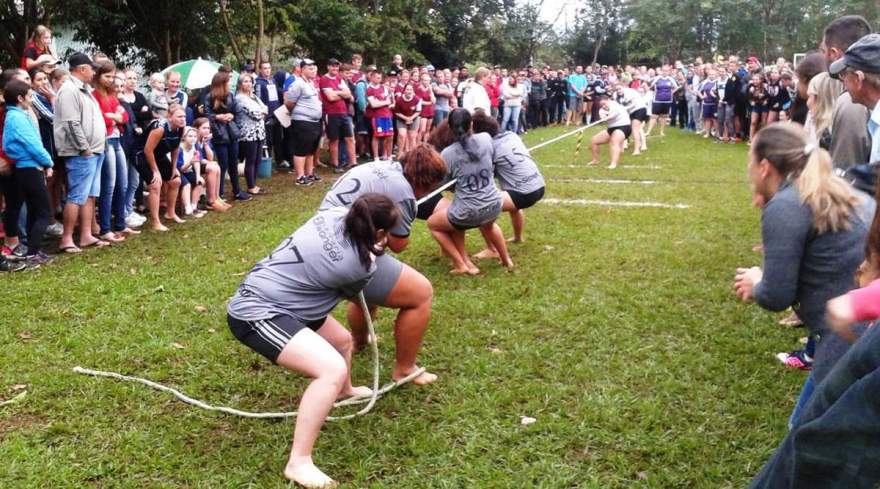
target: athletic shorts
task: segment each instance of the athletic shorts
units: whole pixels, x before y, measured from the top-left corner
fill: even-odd
[[[769,112],[769,107],[765,105],[752,105],[751,108],[751,112],[760,114]]]
[[[403,263],[393,256],[387,253],[385,253],[375,258],[376,270],[364,288],[363,293],[367,304],[380,306],[385,304],[386,299],[393,289],[402,273],[403,267]]]
[[[702,119],[717,119],[717,104],[702,104]]]
[[[499,199],[495,202],[481,207],[477,209],[468,208],[464,206],[456,206],[454,201],[447,210],[447,218],[452,226],[461,231],[476,228],[481,226],[496,219],[500,213],[503,205],[503,200]]]
[[[375,117],[371,119],[372,124],[373,134],[376,137],[388,137],[392,136],[394,132],[393,129],[392,119],[385,117]]]
[[[625,125],[627,126],[622,126],[612,127],[608,128],[607,131],[609,135],[613,135],[614,131],[620,130],[625,136],[625,138],[629,138],[631,134],[632,130],[631,129],[631,125]]]
[[[543,198],[545,191],[545,187],[542,187],[530,193],[525,194],[512,190],[508,190],[507,192],[515,206],[518,210],[526,209],[534,205]]]
[[[668,115],[670,111],[670,108],[672,104],[671,102],[652,102],[652,115]]]
[[[293,120],[291,123],[292,132],[294,136],[293,147],[293,155],[299,157],[306,157],[312,155],[318,147],[322,134],[321,121],[309,121]]]
[[[430,199],[418,205],[417,212],[417,218],[423,220],[427,220],[433,213],[436,207],[440,201],[443,197],[442,192],[437,194]]]
[[[197,180],[195,172],[191,171],[192,172],[181,173],[181,186],[189,185],[193,187],[197,186]]]
[[[290,316],[282,315],[262,320],[241,320],[227,314],[227,321],[233,335],[241,342],[274,363],[277,363],[277,359],[283,349],[292,338],[300,331],[307,328],[317,332],[323,324],[324,320],[306,324]]]
[[[630,118],[633,120],[638,120],[642,122],[647,122],[649,118],[647,112],[647,108],[642,108],[630,113]]]
[[[352,124],[351,117],[347,114],[329,114],[327,117],[326,129],[325,131],[328,139],[332,141],[342,138],[346,138],[353,137]]]
[[[156,157],[156,164],[162,181],[167,182],[172,180],[173,170],[173,166],[170,160],[166,155],[161,157]],[[143,152],[139,152],[136,157],[138,162],[138,171],[140,174],[143,181],[148,184],[153,180],[153,172]]]
[[[433,120],[433,118],[435,114],[434,106],[433,105],[429,105],[427,106],[423,106],[420,113],[420,117],[428,118],[429,120]]]
[[[372,129],[370,120],[362,113],[357,113],[355,116],[355,130],[358,135],[370,135]]]
[[[412,122],[408,124],[403,121],[399,119],[395,119],[396,125],[398,131],[403,130],[414,131],[418,131],[420,122],[420,117],[416,117]]]

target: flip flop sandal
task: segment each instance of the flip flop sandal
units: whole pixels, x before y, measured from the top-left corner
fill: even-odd
[[[102,248],[108,246],[110,246],[110,243],[106,241],[99,239],[96,240],[86,245],[80,245],[80,248],[87,248],[91,247]]]
[[[82,253],[82,249],[76,246],[67,246],[65,247],[61,247],[57,250],[62,253],[74,254],[78,253]]]

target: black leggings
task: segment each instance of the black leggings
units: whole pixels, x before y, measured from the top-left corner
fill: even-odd
[[[27,221],[28,255],[33,255],[40,251],[44,234],[50,219],[49,197],[45,181],[45,176],[43,172],[35,168],[22,168],[15,171],[15,181],[20,190],[23,200],[27,206]]]
[[[14,176],[15,169],[11,175],[0,175],[0,191],[3,194],[5,202],[5,209],[3,213],[3,223],[6,236],[10,238],[17,238],[19,235],[19,229],[18,224],[22,202],[22,194]]]
[[[256,185],[256,178],[257,168],[260,162],[261,150],[263,143],[261,139],[256,141],[241,141],[239,150],[243,157],[245,162],[245,170],[244,170],[247,188],[252,190]]]
[[[214,148],[217,160],[220,167],[220,177],[219,194],[221,198],[224,194],[225,182],[225,178],[228,171],[232,187],[233,196],[238,196],[241,192],[239,181],[238,166],[238,150],[239,142],[236,140],[229,143],[220,143],[214,144]]]

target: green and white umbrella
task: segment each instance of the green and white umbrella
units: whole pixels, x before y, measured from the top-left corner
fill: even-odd
[[[166,68],[162,72],[163,76],[166,72],[174,71],[181,74],[181,89],[188,90],[200,89],[209,86],[214,75],[222,64],[198,58],[197,59],[184,61],[177,63]],[[234,90],[239,76],[237,72],[231,72],[231,85]]]

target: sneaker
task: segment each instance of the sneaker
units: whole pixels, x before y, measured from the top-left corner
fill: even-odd
[[[316,182],[324,180],[318,174],[314,173],[313,173],[309,175],[308,174],[308,179],[313,182]]]
[[[791,327],[798,327],[803,326],[802,320],[798,317],[796,313],[792,312],[790,315],[778,321],[779,325]]]
[[[235,196],[235,200],[245,201],[249,201],[253,198],[249,193],[242,191],[241,191]]]
[[[52,237],[58,237],[62,236],[63,232],[63,225],[57,221],[55,224],[50,225],[46,228],[45,235]]]
[[[42,252],[37,253],[27,257],[27,264],[31,266],[35,265],[38,266],[50,263],[55,258]]]
[[[277,165],[279,166],[277,167],[284,169],[288,169],[292,166],[287,161],[283,161]]]
[[[27,248],[24,244],[20,243],[12,250],[5,246],[3,248],[2,253],[8,261],[25,261],[27,254]]]
[[[334,173],[339,174],[345,173],[347,171],[347,167],[345,166],[338,166],[333,169],[333,171]]]
[[[136,228],[142,226],[144,222],[137,218],[136,213],[132,213],[127,217],[125,219],[125,223],[127,227],[132,228]]]
[[[304,175],[300,177],[295,180],[296,185],[304,186],[308,186],[312,185],[312,181],[307,177]]]
[[[14,272],[21,271],[27,268],[26,264],[22,262],[15,262],[4,259],[0,259],[0,272]]]
[[[796,350],[789,353],[781,352],[775,356],[785,365],[791,368],[807,371],[813,370],[813,359],[807,355],[804,350]]]

